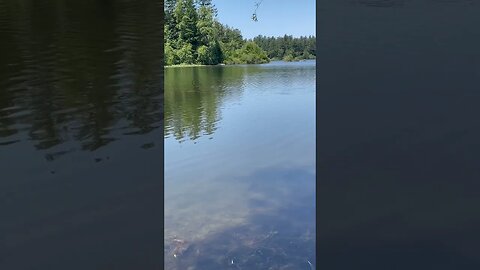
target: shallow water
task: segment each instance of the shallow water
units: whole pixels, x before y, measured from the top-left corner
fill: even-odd
[[[295,63],[278,62],[262,65],[165,68],[165,268],[171,269],[310,269],[309,262],[315,265],[315,61],[307,61]]]

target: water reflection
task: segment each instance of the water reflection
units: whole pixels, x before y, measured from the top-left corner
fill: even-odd
[[[194,141],[203,136],[211,137],[218,128],[218,122],[222,120],[221,109],[226,106],[237,105],[241,103],[244,90],[253,88],[257,94],[264,92],[268,94],[275,92],[290,95],[292,90],[298,90],[305,91],[301,77],[306,75],[305,80],[310,84],[315,78],[312,72],[313,62],[309,60],[308,64],[301,62],[286,63],[282,62],[273,62],[267,65],[255,66],[242,65],[227,67],[209,67],[165,68],[165,117],[164,134],[165,138],[174,137],[177,141],[182,142],[188,139]]]
[[[98,1],[35,0],[0,1],[0,172],[0,255],[0,269],[161,269],[161,259],[157,252],[163,249],[159,229],[162,225],[161,210],[162,171],[158,161],[163,152],[162,144],[163,98],[162,36],[163,32],[161,1],[102,0]]]
[[[212,135],[216,128],[216,124],[221,118],[219,111],[223,101],[230,95],[234,95],[241,91],[243,68],[233,68],[225,69],[220,67],[199,68],[166,68],[165,73],[165,137],[174,136],[176,140],[181,141],[185,138],[192,140],[198,139],[201,135]]]
[[[0,146],[30,140],[36,149],[48,149],[67,141],[77,141],[83,150],[95,150],[120,138],[124,135],[147,133],[160,126],[162,120],[160,95],[162,70],[160,49],[152,45],[161,43],[161,35],[151,30],[161,27],[157,15],[153,12],[158,3],[138,4],[128,1],[101,1],[95,4],[82,1],[77,3],[48,1],[37,2],[23,1],[7,4],[2,1],[0,7],[3,11],[0,49],[3,53],[0,74]],[[91,13],[99,14],[86,19],[80,17]]]
[[[311,269],[315,264],[315,130],[315,61],[295,63],[276,62],[265,65],[166,68],[165,73],[165,228],[165,269]]]

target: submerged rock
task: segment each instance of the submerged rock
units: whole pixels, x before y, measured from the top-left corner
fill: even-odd
[[[182,255],[189,249],[190,245],[187,241],[180,239],[177,238],[173,239],[173,245],[174,247],[172,251],[173,256],[176,258]]]

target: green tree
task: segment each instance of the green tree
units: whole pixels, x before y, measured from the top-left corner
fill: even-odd
[[[230,27],[227,25],[223,25],[218,22],[215,22],[215,27],[217,34],[217,38],[219,42],[221,49],[223,58],[225,63],[238,63],[239,59],[234,61],[236,50],[240,49],[245,43],[245,42],[241,34],[240,30]]]
[[[282,37],[272,37],[258,36],[253,39],[253,41],[266,51],[269,58],[272,59],[282,59],[288,61],[292,61],[306,59],[314,59],[316,54],[315,49],[316,39],[312,36],[295,38],[289,35],[285,35]]]
[[[164,36],[167,41],[172,41],[177,39],[178,35],[178,31],[176,31],[176,26],[177,22],[175,17],[174,14],[177,1],[178,0],[165,0],[164,10],[165,16],[164,32],[165,32]]]
[[[214,25],[214,21],[213,12],[212,8],[207,6],[200,6],[198,13],[198,21],[196,26],[198,30],[199,38],[199,43],[205,45],[215,40],[216,38],[216,33]]]
[[[213,65],[221,63],[223,61],[221,48],[220,47],[219,43],[214,41],[214,42],[210,43],[207,45],[201,45],[197,50],[197,60],[199,64]]]
[[[226,59],[228,64],[238,64],[242,63],[251,64],[257,64],[266,63],[270,61],[265,51],[260,48],[255,42],[249,41],[244,44],[241,48],[235,51],[230,59]]]
[[[248,63],[246,64],[265,63],[273,59],[284,59],[290,61],[310,58],[314,58],[315,52],[314,45],[315,40],[311,37],[294,38],[288,35],[279,38],[260,36],[248,41],[243,38],[239,30],[220,23],[216,19],[217,11],[211,0],[166,0],[164,10],[166,19],[165,26],[165,65],[188,64],[200,64],[213,65],[221,63],[232,64]]]
[[[197,20],[198,22],[197,12],[195,8],[194,0],[178,0],[175,10],[174,15],[176,22],[176,28],[178,32],[178,40],[181,44],[182,42],[191,44],[191,45],[195,50],[198,44]]]
[[[185,43],[177,50],[176,55],[178,58],[178,63],[183,64],[190,64],[194,63],[195,56],[194,58],[194,56],[192,44],[188,43]]]
[[[173,48],[170,42],[166,42],[164,46],[165,46],[165,53],[164,57],[165,61],[165,65],[174,65],[179,63],[179,61],[176,50]]]
[[[211,65],[220,63],[223,59],[222,51],[219,44],[218,39],[218,35],[215,26],[215,21],[216,11],[213,5],[210,0],[200,0],[199,2],[197,27],[199,36],[198,38],[199,46],[197,50],[197,61],[201,64],[207,64]]]

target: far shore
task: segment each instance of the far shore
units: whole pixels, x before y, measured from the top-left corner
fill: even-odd
[[[193,67],[210,66],[217,66],[215,65],[211,65],[195,64],[176,64],[178,65],[173,65],[163,66],[166,68],[183,67]]]
[[[168,68],[185,67],[199,67],[218,66],[226,66],[243,65],[247,65],[246,63],[240,64],[226,64],[223,63],[214,65],[194,64],[180,64],[164,66],[164,68]],[[315,58],[311,59],[305,59],[290,61],[281,60],[277,59],[270,59],[272,60],[268,63],[273,62],[277,62],[279,61],[286,62],[298,62],[311,60],[315,60]],[[268,64],[267,63],[263,63],[266,64]]]

